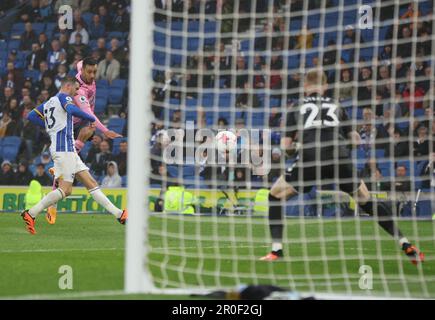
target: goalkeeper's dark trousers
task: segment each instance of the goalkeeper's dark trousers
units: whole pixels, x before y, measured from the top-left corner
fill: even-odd
[[[282,206],[281,202],[282,200],[275,197],[269,193],[268,199],[269,201],[269,225],[271,236],[273,242],[282,242],[283,234],[283,223]]]
[[[369,200],[365,205],[359,205],[366,213],[371,215],[378,219],[378,224],[388,233],[392,236],[400,238],[403,236],[397,225],[392,218],[393,214],[392,205],[392,201],[378,201],[374,202]],[[376,210],[374,210],[374,204],[376,204]]]
[[[365,204],[360,206],[366,213],[375,216],[378,220],[378,224],[387,232],[392,236],[401,238],[403,236],[401,232],[392,218],[393,213],[392,212],[391,202],[381,201],[376,202],[376,213],[374,209],[374,201],[369,201]],[[271,237],[273,242],[282,242],[283,234],[283,222],[282,207],[281,200],[275,197],[269,193],[269,225]]]

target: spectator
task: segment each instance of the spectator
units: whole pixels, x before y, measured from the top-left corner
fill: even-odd
[[[122,185],[122,179],[118,172],[118,167],[116,162],[114,161],[109,161],[107,165],[107,172],[105,177],[103,178],[101,186],[105,188],[120,188]]]
[[[101,5],[98,8],[98,14],[100,18],[100,23],[104,26],[105,26],[106,31],[107,31],[111,21],[110,16],[106,7],[107,6]]]
[[[113,18],[111,26],[112,26],[111,30],[114,31],[124,32],[128,32],[130,27],[130,20],[129,15],[126,11],[123,5],[124,4],[118,4],[117,10],[116,13]]]
[[[77,23],[79,24],[76,24],[76,29],[71,33],[69,41],[69,44],[75,44],[77,41],[76,35],[79,34],[81,35],[81,43],[84,43],[82,44],[87,45],[89,42],[89,35],[87,31],[81,23]]]
[[[20,132],[21,137],[24,143],[24,148],[25,148],[24,152],[26,160],[27,159],[31,159],[33,158],[33,154],[34,142],[38,138],[40,129],[34,124],[27,119],[27,115],[29,111],[29,109],[23,111],[23,118],[21,123]]]
[[[403,100],[404,98],[405,105],[407,108],[408,112],[412,112],[415,109],[422,109],[423,107],[423,102],[425,93],[423,89],[414,83],[409,80],[407,83],[405,88],[402,94]],[[413,94],[412,96],[412,92],[413,90]]]
[[[21,21],[26,22],[42,22],[42,18],[40,10],[40,0],[31,0],[30,5],[25,6],[22,10],[21,15]]]
[[[415,142],[414,143],[414,156],[418,157],[423,156],[425,156],[429,155],[429,147],[428,134],[428,130],[429,129],[424,126],[420,126],[417,130],[417,138]]]
[[[45,167],[47,166],[52,162],[50,153],[48,152],[50,151],[43,151],[40,156],[35,159],[35,163],[36,165],[41,164],[45,166]]]
[[[408,157],[409,155],[409,143],[406,136],[403,136],[401,130],[398,128],[394,128],[392,136],[391,133],[391,129],[389,132],[392,139],[392,142],[389,144],[387,144],[387,148],[385,150],[385,157],[390,157],[391,149],[393,150],[395,159]]]
[[[119,154],[118,153],[115,157],[115,160],[118,165],[118,168],[120,176],[125,176],[127,173],[127,155],[128,147],[128,143],[125,139],[125,141],[122,141],[119,146],[120,149]]]
[[[96,154],[100,152],[100,144],[103,140],[101,136],[97,134],[96,134],[92,137],[91,146],[86,156],[85,162],[89,167],[94,160],[95,160],[96,156]]]
[[[30,70],[37,70],[39,67],[41,61],[45,60],[47,54],[43,52],[40,47],[39,43],[35,42],[34,44],[33,42],[31,49],[31,53],[26,57],[27,67]]]
[[[120,63],[115,58],[114,60],[113,54],[111,51],[107,51],[105,59],[101,61],[98,65],[96,77],[97,80],[103,79],[108,81],[110,83],[115,79],[119,78],[120,67]]]
[[[53,78],[51,76],[47,75],[45,75],[42,80],[41,87],[41,94],[42,92],[42,91],[47,90],[48,92],[49,97],[54,96],[57,92],[58,91],[56,87],[53,82]]]
[[[97,47],[96,51],[98,52],[98,62],[102,61],[105,58],[107,50],[106,47],[106,39],[103,37],[99,37],[97,41]]]
[[[1,166],[0,181],[0,185],[15,185],[15,176],[13,171],[11,162],[7,160],[4,160]]]
[[[18,101],[16,98],[12,98],[14,99],[11,99],[8,105],[6,106],[5,111],[9,113],[12,120],[16,122],[17,124],[21,117],[23,109],[18,103]]]
[[[398,164],[396,168],[396,173],[394,181],[395,185],[395,190],[401,192],[407,192],[411,190],[411,186],[406,166],[401,164]]]
[[[25,23],[25,30],[22,34],[20,38],[20,44],[19,49],[25,51],[27,51],[31,49],[32,45],[36,40],[37,42],[37,36],[35,32],[34,32],[32,28],[32,24],[30,22],[26,22],[28,23]]]
[[[46,57],[49,51],[50,46],[49,43],[47,35],[43,32],[39,34],[38,38],[38,42],[40,49],[44,54],[44,57]]]
[[[57,70],[58,71],[55,77],[55,79],[54,84],[57,89],[58,90],[59,90],[61,85],[61,81],[67,76],[67,66],[64,64],[59,64]]]
[[[324,66],[333,65],[336,63],[336,54],[337,56],[336,44],[334,40],[330,39],[329,41],[328,39],[328,45],[324,54],[323,59],[323,64]]]
[[[110,51],[113,53],[113,57],[121,64],[123,64],[125,61],[126,57],[124,49],[120,47],[119,42],[120,41],[116,38],[113,38],[110,43]]]
[[[110,147],[109,143],[105,140],[104,140],[99,144],[100,152],[96,154],[95,158],[91,165],[91,169],[95,174],[96,176],[100,176],[100,177],[104,175],[107,168],[107,164],[108,162],[113,160],[113,156],[111,152],[110,151]]]
[[[92,21],[88,28],[89,30],[89,34],[91,39],[97,39],[105,36],[105,26],[101,23],[99,14],[98,16],[96,13],[93,17]]]
[[[15,94],[14,88],[10,87],[4,87],[2,96],[0,96],[0,111],[1,111],[6,107],[4,106],[9,105],[11,100],[15,98],[16,98],[14,92]]]
[[[2,138],[8,136],[14,136],[16,135],[17,127],[17,123],[10,116],[9,112],[4,111],[0,123],[0,138]]]
[[[69,46],[68,55],[70,58],[74,57],[75,54],[79,54],[82,56],[88,56],[89,52],[89,47],[82,42],[82,38],[81,34],[77,33],[75,36],[75,42]]]
[[[18,169],[15,175],[15,184],[18,185],[29,185],[30,181],[33,179],[33,175],[32,174],[28,168],[28,166],[27,162],[23,161],[19,163]]]
[[[342,100],[349,99],[353,97],[354,89],[354,87],[352,83],[352,75],[350,70],[346,68],[341,71],[340,83],[339,90],[339,99]]]
[[[23,81],[24,79],[22,70],[16,68],[12,62],[8,62],[6,66],[7,70],[7,74],[11,72],[13,76],[12,79],[14,85],[10,87],[14,87],[16,93],[22,87]],[[4,79],[4,83],[7,85],[8,78],[6,74],[6,76]],[[16,54],[16,50],[12,50],[12,53]]]
[[[392,64],[391,63],[392,55],[392,49],[391,45],[387,45],[383,47],[382,51],[379,56],[378,60],[387,64],[388,65]]]
[[[400,42],[397,46],[397,55],[399,55],[404,58],[409,58],[412,54],[412,30],[408,27],[406,26],[402,28],[401,37],[399,37]]]
[[[54,39],[51,43],[51,49],[48,54],[47,57],[48,66],[50,70],[53,70],[60,62],[60,53],[62,52],[66,52],[60,47],[60,43],[58,39]]]
[[[33,179],[38,181],[42,186],[51,186],[52,184],[52,180],[49,175],[45,172],[45,166],[42,164],[38,164],[36,167],[36,172]]]
[[[297,37],[297,42],[295,48],[296,49],[308,49],[313,47],[313,43],[314,37],[312,33],[305,24],[302,29],[300,34]]]

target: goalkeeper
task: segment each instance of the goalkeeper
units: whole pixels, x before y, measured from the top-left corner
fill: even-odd
[[[300,192],[308,192],[319,181],[329,180],[325,184],[334,183],[337,176],[339,189],[353,196],[362,210],[371,215],[375,215],[380,226],[393,237],[397,239],[403,251],[410,259],[413,264],[424,261],[424,255],[401,233],[393,219],[391,201],[373,201],[365,184],[361,179],[356,185],[353,178],[353,170],[351,154],[348,148],[349,140],[357,144],[360,136],[351,128],[347,114],[330,98],[323,95],[327,88],[327,77],[319,68],[308,71],[304,83],[305,97],[301,106],[295,107],[287,115],[285,135],[282,139],[283,148],[287,150],[297,138],[303,149],[298,153],[297,160],[272,186],[269,195],[269,224],[272,241],[272,251],[260,259],[267,261],[279,260],[283,255],[283,218],[281,202]]]

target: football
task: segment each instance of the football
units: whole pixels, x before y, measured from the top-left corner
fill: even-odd
[[[221,131],[216,135],[215,140],[215,145],[219,153],[230,152],[236,150],[237,146],[237,138],[236,136],[233,132],[229,131]]]

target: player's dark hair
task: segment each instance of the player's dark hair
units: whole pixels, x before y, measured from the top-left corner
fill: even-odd
[[[87,66],[88,65],[97,65],[97,61],[91,57],[85,57],[83,60],[83,68]]]
[[[67,76],[61,80],[61,86],[63,86],[67,84],[74,84],[78,81],[77,80],[75,77],[71,76]]]

